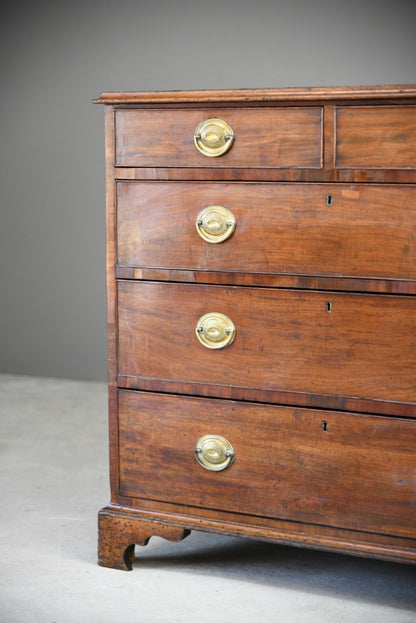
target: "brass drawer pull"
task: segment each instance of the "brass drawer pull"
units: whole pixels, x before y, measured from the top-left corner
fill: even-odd
[[[210,243],[219,243],[224,241],[231,237],[235,229],[236,223],[235,217],[230,210],[222,206],[210,205],[201,210],[198,215],[196,221],[196,228],[199,235],[206,241]]]
[[[218,118],[209,118],[199,124],[195,130],[194,135],[194,141],[197,148],[203,155],[210,157],[217,157],[223,155],[231,148],[234,138],[234,134],[232,129],[227,122]]]
[[[211,312],[204,315],[198,320],[196,328],[196,334],[199,341],[206,347],[212,349],[221,349],[229,345],[233,342],[235,335],[235,327],[232,321],[225,315],[217,312]]]
[[[220,471],[231,465],[234,459],[234,451],[230,442],[226,439],[218,435],[207,434],[200,438],[197,443],[195,449],[195,456],[200,465],[211,471]]]

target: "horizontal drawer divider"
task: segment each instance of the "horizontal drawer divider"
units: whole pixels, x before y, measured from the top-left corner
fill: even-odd
[[[188,283],[231,286],[235,285],[274,288],[332,291],[366,293],[374,293],[398,295],[416,295],[416,280],[398,280],[380,279],[368,277],[347,277],[285,274],[271,273],[229,272],[198,270],[192,270],[177,268],[173,269],[160,267],[137,267],[117,265],[115,269],[115,278],[122,280],[138,280],[183,283]]]
[[[269,182],[354,183],[366,184],[377,183],[402,184],[416,184],[416,171],[411,169],[344,169],[340,168],[316,169],[299,168],[239,169],[215,169],[192,167],[128,167],[115,165],[114,170],[115,180],[153,180],[158,182],[171,180],[184,181],[196,181],[265,182]]]
[[[179,394],[189,396],[246,402],[253,402],[272,405],[289,406],[296,406],[304,408],[319,409],[325,411],[345,411],[353,413],[411,418],[416,418],[416,403],[368,399],[348,396],[335,396],[302,392],[268,390],[263,388],[201,383],[182,380],[120,374],[117,377],[117,385],[119,389],[125,389],[138,390],[153,393]]]

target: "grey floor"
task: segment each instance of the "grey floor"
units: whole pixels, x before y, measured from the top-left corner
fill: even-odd
[[[194,532],[184,542],[173,544],[154,537],[146,548],[136,548],[136,561],[132,573],[98,567],[96,563],[96,513],[109,500],[107,455],[106,390],[105,384],[15,376],[0,375],[0,476],[1,507],[0,621],[6,623],[96,623],[145,622],[250,623],[254,621],[296,623],[312,622],[327,623],[416,623],[416,567],[267,544],[246,540]]]

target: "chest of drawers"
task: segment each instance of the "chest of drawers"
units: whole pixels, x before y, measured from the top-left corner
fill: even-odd
[[[405,562],[416,561],[416,86],[362,88],[253,90],[138,93],[104,93],[96,102],[106,105],[106,134],[110,472],[111,503],[99,512],[99,565],[131,570],[135,544],[145,545],[153,535],[179,542],[194,529]]]

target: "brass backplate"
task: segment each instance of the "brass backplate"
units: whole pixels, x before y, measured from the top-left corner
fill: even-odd
[[[207,434],[200,438],[197,443],[195,449],[195,455],[198,462],[205,468],[211,471],[221,471],[230,465],[234,459],[234,451],[230,442],[222,436],[213,434]]]
[[[230,238],[234,231],[236,226],[236,220],[232,212],[223,206],[215,205],[211,205],[202,209],[199,213],[196,220],[196,228],[199,235],[206,241],[210,243],[220,243]]]
[[[232,129],[228,123],[219,118],[209,118],[200,123],[195,130],[194,135],[194,142],[198,150],[204,155],[210,157],[217,157],[223,155],[231,148],[234,138],[234,134]]]
[[[209,312],[201,317],[198,321],[195,329],[198,340],[206,347],[212,349],[221,349],[231,344],[234,339],[236,330],[233,322],[225,315],[218,312]]]

